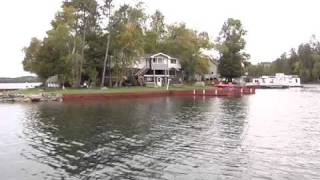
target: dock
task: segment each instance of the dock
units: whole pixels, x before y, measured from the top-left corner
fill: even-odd
[[[255,94],[256,88],[254,87],[232,86],[218,86],[211,89],[205,89],[201,90],[197,89],[191,90],[170,90],[166,91],[146,92],[137,92],[115,93],[106,93],[84,94],[67,94],[63,95],[63,102],[74,101],[98,101],[114,99],[139,98],[162,97],[178,96],[191,97],[201,97],[199,96],[206,97],[242,97],[240,96]]]

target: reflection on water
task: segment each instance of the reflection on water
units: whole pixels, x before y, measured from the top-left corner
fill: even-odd
[[[320,132],[319,112],[320,104],[317,100],[320,96],[320,88],[312,87],[301,89],[279,90],[258,90],[256,95],[237,98],[160,98],[120,100],[109,102],[66,103],[26,104],[0,104],[0,171],[4,179],[250,179],[254,178],[279,179],[311,179],[319,178],[320,168],[320,159],[315,158],[320,151],[320,144],[318,139]]]

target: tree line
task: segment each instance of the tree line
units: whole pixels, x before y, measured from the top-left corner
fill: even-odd
[[[113,5],[113,0],[104,0],[102,4],[98,4],[96,0],[67,0],[62,3],[61,10],[58,11],[51,23],[52,27],[47,33],[46,37],[42,39],[33,38],[28,46],[24,48],[25,56],[23,62],[23,67],[27,71],[37,74],[39,78],[45,80],[51,76],[58,75],[59,79],[62,83],[68,83],[74,87],[79,87],[81,82],[85,79],[90,80],[91,84],[103,86],[107,84],[104,77],[112,73],[112,80],[121,87],[124,77],[133,79],[133,73],[129,67],[135,63],[139,58],[145,54],[163,52],[179,59],[183,69],[185,80],[192,80],[195,74],[206,74],[212,57],[203,55],[203,50],[215,49],[219,51],[220,57],[216,60],[220,60],[219,70],[221,75],[230,79],[241,75],[244,73],[241,63],[249,57],[242,51],[245,45],[244,37],[246,33],[239,20],[229,18],[223,26],[219,37],[215,42],[211,41],[208,32],[199,32],[194,29],[188,28],[185,23],[166,24],[164,15],[158,10],[151,15],[147,14],[143,3],[138,3],[134,5],[125,4],[116,9]]]
[[[289,53],[284,53],[278,58],[274,61],[270,63],[260,63],[256,65],[251,65],[248,69],[249,75],[255,77],[266,75],[273,75],[280,72],[287,74],[298,75],[300,76],[303,82],[315,82],[320,80],[320,42],[316,39],[314,35],[309,42],[300,44],[297,49],[291,49]]]

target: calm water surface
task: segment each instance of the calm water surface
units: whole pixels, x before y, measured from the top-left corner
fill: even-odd
[[[309,86],[303,89],[273,90],[260,90],[254,95],[236,98],[159,98],[120,100],[110,102],[22,104],[0,104],[0,179],[111,179],[244,179],[320,179],[320,86]]]

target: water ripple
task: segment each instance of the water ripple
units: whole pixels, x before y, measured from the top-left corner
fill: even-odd
[[[320,88],[316,86],[303,89],[277,90],[258,90],[256,95],[239,98],[160,98],[121,100],[116,102],[73,104],[59,104],[51,103],[43,104],[0,106],[0,113],[12,111],[5,119],[0,121],[0,160],[6,164],[0,164],[0,168],[5,179],[159,179],[295,179],[318,179],[320,172],[320,159],[316,158],[320,152],[320,143],[318,138],[320,134],[319,109]]]

